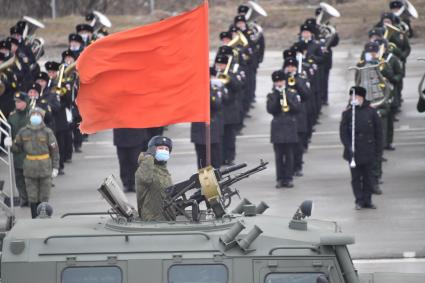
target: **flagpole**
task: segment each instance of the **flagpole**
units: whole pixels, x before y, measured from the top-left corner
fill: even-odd
[[[205,124],[205,136],[206,154],[206,166],[212,165],[211,164],[211,137],[210,128],[210,124],[211,123],[207,122]]]

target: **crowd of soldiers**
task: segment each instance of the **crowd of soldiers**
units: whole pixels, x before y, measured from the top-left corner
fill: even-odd
[[[402,102],[403,81],[406,71],[406,60],[410,53],[409,36],[413,35],[410,24],[407,4],[403,1],[394,0],[389,3],[390,12],[383,12],[380,20],[368,33],[369,40],[365,45],[359,61],[355,68],[355,87],[351,87],[349,103],[343,114],[340,129],[341,140],[344,146],[344,158],[351,163],[352,186],[355,199],[356,209],[371,208],[375,210],[376,206],[372,203],[372,194],[383,194],[380,185],[382,181],[382,162],[386,161],[383,155],[384,150],[395,150],[394,141],[394,122],[398,122],[397,115],[401,110]]]
[[[95,14],[91,13],[86,16],[87,23],[77,24],[74,33],[69,34],[68,41],[68,48],[62,52],[60,61],[45,61],[43,72],[40,64],[40,60],[44,53],[43,47],[44,41],[35,36],[35,28],[45,28],[41,22],[29,17],[25,17],[10,28],[10,36],[0,41],[0,53],[1,93],[0,98],[1,114],[10,124],[12,137],[4,144],[11,147],[14,154],[14,165],[15,177],[21,206],[30,206],[33,218],[36,214],[36,208],[39,203],[48,201],[51,185],[51,177],[64,174],[65,163],[71,162],[73,152],[80,153],[83,140],[83,136],[79,129],[79,124],[81,120],[75,101],[78,91],[78,76],[75,70],[75,63],[80,53],[93,41],[108,34],[103,26],[95,30]]]
[[[281,68],[272,73],[273,88],[267,97],[267,110],[273,117],[271,124],[271,141],[273,145],[275,156],[277,188],[294,188],[293,180],[294,176],[303,177],[303,154],[307,152],[309,143],[320,115],[322,106],[328,104],[328,91],[329,73],[332,66],[332,48],[338,45],[339,39],[336,29],[329,25],[328,16],[338,16],[338,14],[330,15],[334,11],[326,5],[315,10],[316,18],[309,18],[301,25],[298,40],[289,48],[283,51],[284,64]]]
[[[255,102],[256,80],[256,75],[259,65],[263,60],[265,48],[265,42],[261,26],[254,21],[255,7],[248,5],[240,5],[237,9],[237,14],[227,30],[220,32],[219,37],[221,45],[217,50],[213,65],[210,69],[210,119],[211,165],[216,168],[223,166],[233,165],[236,154],[236,137],[244,127],[245,119],[250,117],[249,112]],[[205,123],[193,123],[191,127],[191,141],[195,146],[198,167],[203,168],[207,164]]]

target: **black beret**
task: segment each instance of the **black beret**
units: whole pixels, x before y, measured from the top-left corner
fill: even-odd
[[[17,26],[14,26],[10,28],[10,33],[11,35],[15,34],[19,34],[22,35],[23,33],[23,29],[22,29]]]
[[[403,2],[399,0],[395,0],[391,1],[389,5],[390,9],[398,9],[403,7]]]
[[[294,57],[296,56],[296,52],[294,52],[294,51],[290,49],[287,49],[283,51],[283,59],[289,58],[290,57]]]
[[[29,84],[27,87],[27,92],[29,92],[31,90],[35,90],[39,93],[41,93],[41,85],[37,83],[31,83],[33,84]]]
[[[4,61],[8,59],[7,58],[5,54],[1,52],[0,53],[0,61]]]
[[[47,71],[51,70],[56,71],[58,71],[60,66],[60,64],[54,61],[49,61],[45,63],[45,67]]]
[[[242,13],[245,14],[249,11],[250,8],[248,6],[244,5],[240,5],[238,8],[237,12],[240,14]]]
[[[45,72],[39,72],[36,77],[35,80],[43,80],[47,82],[49,81],[49,77],[47,73]]]
[[[322,8],[321,7],[318,7],[317,9],[316,7],[315,14],[317,16],[322,12]]]
[[[365,52],[379,52],[379,45],[375,42],[368,42],[364,47]]]
[[[82,43],[84,43],[83,39],[79,34],[73,33],[71,34],[69,34],[68,39],[69,43],[71,41],[76,41]]]
[[[388,47],[388,41],[386,39],[382,38],[378,39],[377,38],[374,42],[378,44],[379,46],[384,45],[385,49]]]
[[[233,55],[233,48],[229,46],[225,45],[221,46],[220,46],[218,50],[218,54],[223,55]]]
[[[364,98],[366,97],[366,89],[360,86],[352,86],[350,89],[349,94],[351,97],[354,93],[354,95],[360,96]]]
[[[227,64],[228,62],[228,57],[225,55],[218,54],[215,59],[215,63]]]
[[[231,33],[235,33],[239,31],[239,29],[237,27],[233,26],[232,25],[229,29],[230,34]]]
[[[238,22],[242,22],[240,21],[245,22],[246,22],[245,16],[243,15],[237,15],[234,19],[234,23],[236,24]]]
[[[73,58],[75,61],[76,57],[75,53],[68,49],[68,50],[63,51],[62,54],[62,59],[65,59],[65,57],[69,57],[68,56]]]
[[[295,43],[294,44],[292,47],[292,51],[297,52],[301,52],[301,53],[305,51],[308,47],[307,43],[306,43],[303,41],[299,41]]]
[[[308,25],[313,26],[315,27],[317,24],[316,19],[314,18],[309,18],[305,20],[304,24]]]
[[[310,33],[314,33],[314,27],[310,25],[304,24],[300,26],[300,32],[307,31],[312,32]]]
[[[88,13],[85,15],[86,22],[87,21],[92,21],[95,17],[94,13],[92,12]]]
[[[272,81],[274,82],[281,81],[285,80],[285,72],[284,74],[283,70],[278,70],[273,72],[271,78],[272,76]]]
[[[224,31],[220,33],[219,36],[220,40],[224,39],[225,38],[233,39],[232,38],[232,34],[228,31]]]
[[[93,27],[88,24],[82,23],[84,24],[78,24],[76,27],[76,31],[77,33],[81,31],[86,31],[93,32]]]
[[[368,33],[368,35],[369,37],[376,36],[382,37],[384,34],[384,32],[383,28],[376,28],[378,27],[371,29]]]
[[[395,16],[393,13],[391,13],[385,12],[387,13],[383,13],[381,16],[381,20],[388,19],[390,19],[392,22],[393,23],[396,21]]]
[[[9,44],[12,44],[19,45],[19,41],[15,38],[13,37],[9,37],[5,40],[11,43]]]
[[[10,50],[11,49],[11,45],[10,41],[5,40],[1,40],[3,41],[0,41],[0,49],[6,49]]]
[[[284,65],[283,67],[285,68],[289,66],[295,66],[295,68],[298,64],[297,60],[295,58],[291,57],[290,57],[286,59],[285,58]]]
[[[26,101],[26,103],[29,99],[29,98],[26,92],[16,91],[18,92],[15,92],[14,96],[14,100],[19,100]]]

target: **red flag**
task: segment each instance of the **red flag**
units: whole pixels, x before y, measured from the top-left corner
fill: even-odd
[[[155,127],[184,122],[209,122],[210,116],[209,109],[208,4],[206,0],[204,4],[191,11],[148,25],[110,35],[95,42],[86,48],[79,57],[77,63],[77,68],[80,78],[80,87],[77,99],[77,103],[82,118],[81,131],[85,133],[93,133],[100,130],[115,128],[140,128]]]

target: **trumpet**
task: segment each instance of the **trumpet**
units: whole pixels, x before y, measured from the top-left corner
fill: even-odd
[[[296,82],[296,80],[294,76],[289,76],[287,81],[288,85],[292,87],[293,86],[295,86]]]
[[[290,108],[288,104],[286,92],[286,84],[285,84],[282,89],[281,92],[281,97],[280,101],[282,112],[286,113],[289,112]]]

